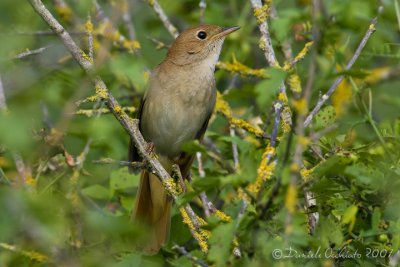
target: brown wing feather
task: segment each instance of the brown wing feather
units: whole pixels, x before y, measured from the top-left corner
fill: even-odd
[[[182,176],[184,179],[188,176],[192,163],[194,159],[194,155],[189,155],[185,153],[182,153],[179,159],[174,162],[179,165]],[[199,142],[201,142],[204,136],[204,134],[208,126],[208,124],[212,114],[212,112],[211,112],[203,124],[196,136],[195,139],[199,140]]]

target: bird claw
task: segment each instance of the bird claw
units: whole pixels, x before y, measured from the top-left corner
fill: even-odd
[[[155,146],[153,142],[149,142],[148,144],[147,142],[146,152],[152,159],[157,158],[157,154],[155,152]]]

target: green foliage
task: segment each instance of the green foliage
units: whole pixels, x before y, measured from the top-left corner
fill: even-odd
[[[117,164],[98,164],[98,159],[111,158],[117,161],[126,161],[129,139],[125,131],[111,114],[95,114],[107,107],[99,101],[76,103],[95,94],[95,90],[89,79],[70,56],[60,41],[47,26],[26,1],[2,0],[0,4],[0,76],[8,110],[0,113],[0,266],[293,266],[388,266],[391,259],[397,266],[400,262],[394,256],[400,248],[399,192],[400,188],[400,113],[398,23],[400,14],[393,1],[356,0],[350,1],[273,1],[278,17],[268,19],[273,46],[280,65],[286,60],[282,49],[288,41],[295,57],[310,40],[316,41],[302,60],[289,70],[268,66],[259,41],[260,35],[250,0],[206,1],[205,22],[227,26],[240,25],[241,29],[226,38],[219,60],[229,63],[239,62],[253,69],[260,69],[268,78],[245,76],[220,69],[215,72],[217,88],[229,104],[233,116],[258,126],[270,135],[273,129],[275,116],[272,106],[276,101],[280,85],[285,82],[293,121],[301,119],[303,104],[307,115],[340,74],[346,76],[334,94],[316,115],[303,136],[298,130],[286,132],[281,119],[275,151],[269,164],[271,174],[261,182],[261,192],[249,192],[249,185],[258,182],[262,158],[270,140],[258,138],[238,127],[232,137],[227,119],[219,113],[211,117],[205,143],[189,142],[182,149],[189,154],[202,153],[203,178],[195,159],[192,169],[192,178],[172,208],[170,240],[157,255],[143,255],[135,248],[147,238],[148,230],[130,218],[140,177]],[[57,6],[61,1],[43,1],[84,51],[88,52],[87,38],[83,33],[87,14],[91,15],[94,26],[94,62],[97,71],[122,107],[138,107],[150,72],[166,55],[167,49],[158,49],[151,37],[168,45],[174,40],[146,1],[128,1],[140,49],[132,53],[109,32],[102,31],[91,1],[64,0],[68,7]],[[173,23],[180,31],[199,22],[199,0],[177,1],[158,0]],[[188,202],[207,223],[200,230],[210,234],[207,253],[202,252],[177,209]],[[97,1],[120,36],[128,37],[128,29],[122,19],[123,1]],[[344,67],[353,55],[382,1],[385,9],[379,14],[377,28],[353,67],[347,71]],[[298,74],[303,90],[312,85],[309,103],[299,101],[299,96],[290,90],[288,79],[292,74]],[[206,219],[199,196],[204,191],[219,211],[223,211],[230,219],[222,218],[216,213]],[[15,57],[21,53],[42,47],[46,49],[19,59]],[[298,143],[302,149],[300,164],[294,160]],[[321,10],[312,15],[313,2],[322,2]],[[91,116],[76,115],[77,110],[93,111]],[[232,145],[237,145],[238,157],[233,156]],[[184,248],[188,254],[177,251],[176,246]],[[235,247],[239,249],[241,257],[234,256]]]

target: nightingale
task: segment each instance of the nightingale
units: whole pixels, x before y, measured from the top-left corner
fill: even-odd
[[[142,100],[138,113],[140,131],[147,142],[151,143],[158,159],[167,172],[171,173],[173,164],[178,164],[183,178],[187,177],[193,160],[193,155],[189,155],[182,152],[181,147],[185,142],[197,139],[201,141],[214,108],[216,100],[216,93],[214,73],[215,69],[225,37],[229,34],[239,29],[239,27],[224,28],[216,25],[201,25],[184,30],[176,39],[170,48],[164,61],[155,68],[150,77],[147,90]],[[149,232],[149,238],[147,242],[139,246],[140,250],[150,254],[157,253],[162,245],[168,241],[170,228],[170,219],[171,201],[158,178],[144,169],[141,174],[139,187],[133,212],[133,218],[148,226]],[[129,161],[139,161],[140,157],[131,142],[129,150]]]

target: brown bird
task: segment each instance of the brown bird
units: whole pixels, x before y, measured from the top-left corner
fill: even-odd
[[[193,160],[193,155],[188,155],[182,152],[181,147],[185,142],[196,139],[201,140],[205,132],[216,101],[216,94],[214,73],[225,36],[239,29],[239,27],[224,28],[216,25],[201,25],[184,30],[177,38],[169,50],[167,56],[163,62],[157,66],[150,77],[148,89],[142,100],[138,113],[138,117],[140,121],[140,130],[146,141],[153,144],[159,160],[167,172],[171,173],[172,165],[177,163],[184,179],[188,174]],[[161,246],[168,241],[170,225],[170,217],[171,201],[158,178],[144,169],[141,174],[140,184],[133,213],[133,218],[150,227],[149,242],[139,248],[148,253],[157,253]],[[135,161],[141,160],[132,142],[129,149],[129,161]]]

